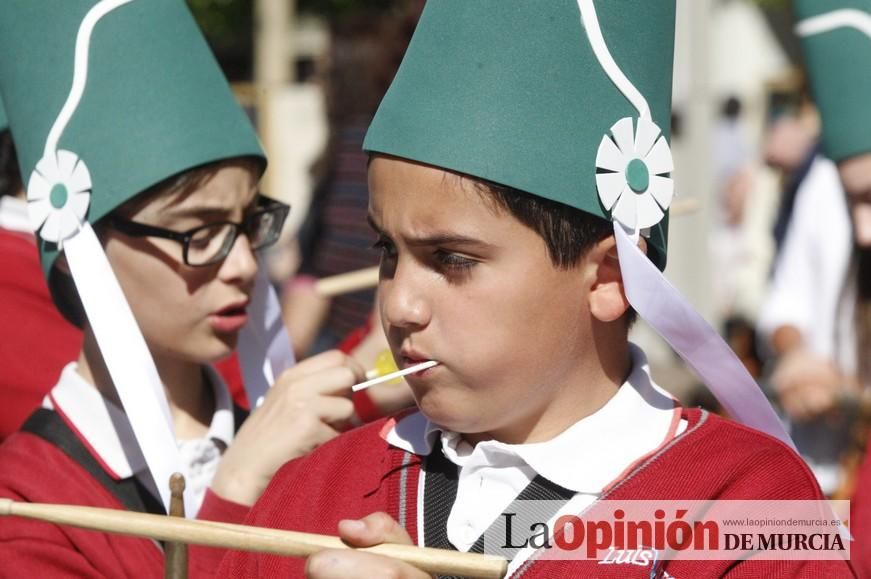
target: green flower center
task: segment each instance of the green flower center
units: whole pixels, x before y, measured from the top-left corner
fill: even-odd
[[[628,185],[635,193],[643,193],[648,189],[650,177],[648,169],[643,160],[637,158],[630,161],[626,168],[625,174]]]
[[[56,209],[60,209],[66,205],[68,198],[68,192],[66,186],[60,183],[54,185],[50,193],[49,199],[52,206]]]

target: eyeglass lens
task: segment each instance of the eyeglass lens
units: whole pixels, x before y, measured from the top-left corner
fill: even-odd
[[[195,232],[187,245],[187,263],[191,265],[207,265],[224,259],[229,253],[237,237],[237,226],[227,223],[203,226]],[[248,238],[252,250],[257,250],[272,244],[277,240],[280,233],[281,220],[278,211],[261,211],[252,215],[242,226]]]

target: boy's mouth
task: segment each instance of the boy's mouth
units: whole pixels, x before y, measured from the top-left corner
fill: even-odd
[[[409,378],[422,378],[428,375],[436,369],[441,363],[425,353],[409,349],[404,349],[400,351],[399,363],[400,369],[404,369],[411,368],[417,365],[428,362],[434,362],[434,366],[426,367],[407,376]]]
[[[221,332],[234,332],[240,330],[247,322],[247,314],[246,310],[248,303],[247,299],[229,305],[219,310],[212,313],[209,317],[209,321],[214,330]]]
[[[400,365],[402,369],[425,362],[433,360],[432,357],[424,353],[411,349],[407,349],[403,348],[400,352]]]

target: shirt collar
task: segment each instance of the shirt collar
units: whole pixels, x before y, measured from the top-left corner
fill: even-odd
[[[205,366],[206,376],[208,380],[213,386],[215,401],[215,411],[206,437],[220,441],[226,449],[233,440],[236,428],[233,403],[228,387],[219,373],[212,366]]]
[[[0,227],[10,231],[34,233],[28,218],[27,201],[10,196],[2,196],[0,199]]]
[[[77,373],[77,364],[73,362],[64,367],[59,381],[42,402],[44,407],[53,408],[77,435],[111,476],[117,480],[127,478],[147,470],[147,465],[126,415],[117,405],[103,397],[98,390]],[[214,390],[216,408],[206,438],[220,440],[226,447],[231,443],[235,431],[233,407],[228,388],[218,373],[212,367],[206,366],[206,375]]]
[[[631,343],[632,370],[627,380],[610,400],[596,412],[582,419],[554,438],[545,442],[517,445],[506,444],[496,441],[487,441],[477,444],[475,451],[501,456],[497,463],[506,465],[505,455],[512,455],[518,464],[525,464],[550,481],[577,492],[599,493],[637,461],[653,452],[674,436],[680,417],[680,405],[651,379],[645,354]],[[416,412],[394,422],[388,422],[381,434],[389,444],[419,455],[428,455],[440,435],[446,457],[462,466],[465,452],[460,447],[461,437],[428,421],[422,413]]]

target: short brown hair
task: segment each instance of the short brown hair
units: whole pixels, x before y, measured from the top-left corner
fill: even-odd
[[[216,170],[225,165],[239,165],[252,171],[252,175],[259,176],[264,169],[262,159],[254,157],[241,157],[204,164],[174,175],[146,189],[115,209],[95,224],[95,232],[101,240],[105,230],[104,222],[108,216],[117,212],[126,213],[135,212],[160,194],[177,193],[182,198],[196,190],[212,177]],[[64,317],[79,328],[83,328],[87,318],[74,282],[70,275],[53,266],[48,276],[48,286],[54,303]]]
[[[485,195],[500,208],[506,210],[516,219],[537,233],[545,243],[549,257],[555,268],[566,270],[574,268],[595,244],[613,234],[613,225],[604,219],[561,203],[539,197],[523,191],[488,181],[470,177],[465,177],[474,183],[478,191]],[[624,315],[628,328],[637,320],[637,313],[630,307]]]

